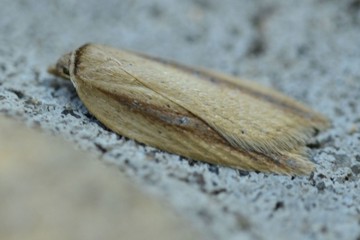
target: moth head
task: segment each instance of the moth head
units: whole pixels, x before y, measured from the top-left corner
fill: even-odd
[[[71,57],[71,53],[67,53],[60,58],[59,59],[56,64],[49,67],[48,70],[49,73],[57,76],[62,77],[66,79],[70,79],[70,68],[71,60],[70,62]]]

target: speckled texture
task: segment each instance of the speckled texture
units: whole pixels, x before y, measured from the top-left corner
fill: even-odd
[[[74,145],[118,166],[131,179],[144,189],[167,201],[196,227],[218,239],[290,239],[360,239],[360,66],[360,2],[356,0],[315,0],[311,1],[279,0],[240,1],[236,0],[135,1],[131,0],[112,1],[39,1],[1,0],[0,13],[0,113],[22,120],[29,125],[66,138]],[[293,178],[268,174],[243,172],[187,160],[137,143],[112,133],[93,118],[79,100],[70,82],[66,82],[48,75],[46,70],[60,55],[77,47],[86,42],[97,42],[144,52],[190,65],[208,67],[256,81],[280,90],[309,105],[331,119],[333,125],[329,130],[317,137],[312,146],[313,159],[317,164],[317,171],[309,177],[299,177]]]

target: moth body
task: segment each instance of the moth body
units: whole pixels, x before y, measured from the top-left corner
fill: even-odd
[[[241,169],[288,174],[309,174],[315,166],[308,160],[305,145],[312,135],[328,126],[327,120],[319,114],[292,99],[272,90],[253,83],[222,74],[200,69],[196,69],[141,54],[124,51],[101,45],[87,44],[60,58],[56,66],[49,69],[51,73],[70,79],[73,83],[80,98],[91,113],[108,128],[119,134],[160,149],[194,159]]]

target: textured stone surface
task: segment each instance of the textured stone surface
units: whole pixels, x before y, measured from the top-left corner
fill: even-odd
[[[329,0],[298,1],[292,0],[262,0],[256,1],[234,0],[214,1],[193,0],[177,1],[173,0],[71,1],[35,1],[3,0],[0,11],[0,113],[25,121],[30,127],[37,127],[65,138],[75,146],[89,152],[105,161],[114,163],[131,179],[145,189],[163,198],[197,227],[217,238],[226,239],[289,239],[352,239],[360,239],[360,191],[359,187],[360,131],[360,51],[359,44],[360,5],[358,0],[333,1]],[[86,42],[96,42],[140,51],[192,65],[206,67],[241,76],[273,87],[307,104],[326,115],[332,122],[332,127],[313,141],[312,148],[313,159],[317,164],[317,169],[312,176],[291,178],[282,176],[243,172],[183,159],[137,143],[112,133],[95,120],[81,103],[70,83],[55,78],[46,74],[46,68],[65,52],[77,47]]]
[[[55,138],[42,135],[38,132],[29,130],[1,116],[0,121],[0,193],[1,197],[0,206],[0,239],[4,240],[19,239],[87,239],[131,239],[135,240],[150,239],[197,239],[198,237],[193,229],[160,202],[142,193],[132,185],[117,171],[79,151],[75,151],[70,144]]]

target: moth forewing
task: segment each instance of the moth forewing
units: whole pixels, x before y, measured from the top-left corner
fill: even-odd
[[[288,98],[272,91],[265,93],[248,84],[243,85],[241,80],[237,84],[229,82],[229,78],[195,70],[182,66],[156,61],[145,57],[119,50],[115,51],[111,48],[100,46],[93,46],[86,51],[97,58],[97,53],[102,50],[107,57],[99,61],[104,62],[106,58],[112,59],[115,67],[130,74],[147,87],[162,95],[167,99],[187,109],[203,120],[227,139],[232,145],[250,150],[261,150],[278,151],[291,149],[299,143],[303,144],[310,135],[314,133],[314,128],[320,128],[325,122],[319,115]]]
[[[307,159],[304,145],[315,130],[325,128],[328,123],[322,116],[289,98],[272,90],[224,75],[195,69],[135,53],[123,51],[100,45],[87,44],[74,51],[71,56],[67,55],[59,60],[56,70],[52,69],[52,73],[65,77],[64,70],[69,69],[70,77],[75,86],[79,96],[91,113],[107,127],[120,134],[146,144],[174,153],[195,159],[242,169],[289,174],[307,174],[315,167]]]

